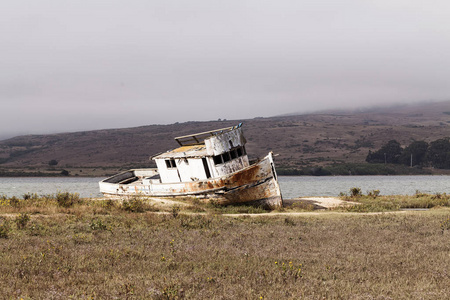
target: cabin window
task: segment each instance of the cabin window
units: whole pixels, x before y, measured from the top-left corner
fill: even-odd
[[[227,162],[231,160],[236,159],[247,154],[244,147],[238,147],[236,148],[231,150],[220,155],[214,156],[213,157],[214,164],[217,165]]]
[[[222,154],[223,159],[224,163],[230,161],[230,156],[229,152],[226,152]]]
[[[216,155],[218,156],[213,156],[214,164],[219,165],[217,164],[221,164],[223,163],[222,158],[222,156],[220,155]]]
[[[176,164],[174,159],[167,159],[169,160],[165,160],[165,161],[167,168],[176,168]]]
[[[210,172],[208,164],[206,158],[204,158],[203,156],[202,161],[205,171],[205,173],[207,178],[211,178],[211,172]]]
[[[239,156],[237,156],[237,152],[236,149],[234,149],[230,151],[230,152],[231,159],[235,159]]]

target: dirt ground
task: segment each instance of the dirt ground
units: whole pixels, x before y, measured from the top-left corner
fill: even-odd
[[[328,209],[347,205],[351,205],[360,204],[356,202],[344,201],[335,197],[304,197],[300,198],[288,199],[283,199],[283,206],[288,207],[298,203],[310,204],[314,205],[314,209]],[[169,198],[148,197],[147,200],[153,202],[159,206],[168,207],[175,205],[184,206],[188,206],[189,204],[185,202],[181,201],[173,200]],[[96,200],[105,200],[108,198],[96,198]]]
[[[313,204],[316,210],[317,209],[326,209],[333,208],[341,206],[359,204],[356,202],[344,201],[338,198],[332,197],[302,197],[304,198],[287,199],[283,199],[284,206],[288,207],[295,204],[295,203],[302,202],[308,204]]]
[[[301,198],[287,199],[283,199],[283,206],[288,207],[298,203],[310,204],[314,205],[315,210],[335,208],[340,206],[360,204],[356,202],[344,201],[338,198],[334,197],[303,197]],[[186,203],[172,200],[164,198],[165,199],[159,198],[153,198],[148,199],[158,204],[163,206],[184,205],[189,205]]]

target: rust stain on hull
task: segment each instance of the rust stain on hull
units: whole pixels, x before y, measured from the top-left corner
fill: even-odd
[[[274,208],[282,206],[282,198],[278,183],[272,167],[273,163],[271,153],[256,164],[252,165],[247,168],[224,177],[205,181],[197,181],[184,183],[168,184],[154,184],[148,187],[139,182],[128,185],[122,185],[114,192],[103,192],[107,196],[116,196],[134,194],[140,194],[146,196],[159,197],[177,196],[175,197],[192,196],[203,198],[207,201],[213,200],[218,203],[226,205],[236,203],[256,203],[270,208]]]

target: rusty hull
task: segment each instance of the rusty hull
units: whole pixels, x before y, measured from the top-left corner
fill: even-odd
[[[157,183],[143,184],[141,180],[128,184],[114,184],[110,183],[102,189],[102,183],[105,181],[100,182],[101,191],[107,196],[114,196],[138,194],[145,196],[158,197],[197,197],[205,202],[214,201],[222,205],[241,203],[262,205],[273,209],[282,206],[282,198],[273,162],[272,153],[269,153],[266,157],[255,164],[231,174],[217,178],[213,178],[206,180],[188,182],[166,183]]]

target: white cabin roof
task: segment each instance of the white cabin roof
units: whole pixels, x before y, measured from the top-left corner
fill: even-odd
[[[174,138],[179,143],[181,147],[153,156],[151,159],[164,159],[187,158],[199,158],[208,157],[219,155],[237,147],[244,146],[246,141],[242,133],[242,122],[237,126],[229,127],[206,132],[205,132]]]
[[[177,137],[175,139],[179,144],[181,146],[198,145],[205,144],[205,140],[209,139],[210,138],[221,134],[227,132],[232,131],[238,128],[242,128],[242,123],[239,123],[239,125],[231,127],[224,128],[218,129],[211,131],[203,132],[189,135]]]
[[[192,145],[190,146],[183,146],[166,152],[153,157],[152,158],[153,160],[158,159],[182,158],[199,158],[209,156],[207,155],[206,146],[204,145]]]

